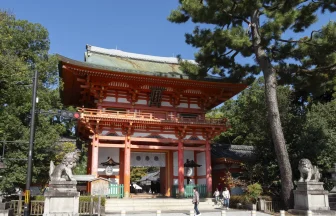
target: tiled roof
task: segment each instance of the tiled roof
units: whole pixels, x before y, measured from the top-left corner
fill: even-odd
[[[180,69],[177,57],[164,57],[154,56],[132,53],[114,49],[107,49],[89,45],[87,45],[84,60],[87,65],[91,65],[91,67],[116,71],[120,72],[131,73],[156,76],[167,77],[182,79],[193,79]],[[208,81],[219,81],[223,80],[220,77],[209,75],[201,80]],[[59,58],[64,61],[68,61],[71,60],[59,55]],[[195,64],[197,63],[193,60],[183,60]]]
[[[156,171],[158,172],[149,173],[145,176],[144,176],[139,180],[140,182],[143,181],[159,181],[160,179],[160,171]]]
[[[251,161],[255,160],[256,157],[253,146],[239,145],[235,145],[225,144],[213,143],[212,146],[211,152],[212,154],[212,158],[216,159],[217,158],[228,158],[245,162]]]

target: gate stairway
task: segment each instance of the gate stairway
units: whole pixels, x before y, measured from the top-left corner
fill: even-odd
[[[127,212],[141,212],[145,211],[150,212],[148,211],[154,212],[157,210],[166,211],[183,210],[188,211],[194,208],[191,198],[180,199],[172,198],[135,198],[122,199],[113,198],[109,199],[106,199],[105,208],[105,214],[114,213],[120,213],[121,210],[125,210]],[[199,210],[213,210],[219,207],[214,206],[213,199],[209,198],[200,198]]]
[[[336,210],[336,193],[330,193],[329,196],[329,205],[331,210]]]

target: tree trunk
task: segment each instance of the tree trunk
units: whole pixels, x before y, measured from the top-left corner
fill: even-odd
[[[268,119],[272,135],[272,138],[279,167],[280,171],[282,192],[282,199],[284,203],[286,209],[293,206],[293,198],[292,191],[294,187],[292,179],[292,171],[287,149],[282,129],[277,99],[276,86],[277,86],[276,77],[276,72],[266,54],[265,50],[260,46],[261,38],[259,32],[259,11],[254,11],[254,12],[251,18],[251,27],[254,52],[255,52],[256,58],[263,72],[265,81],[265,95],[267,107],[268,115]]]

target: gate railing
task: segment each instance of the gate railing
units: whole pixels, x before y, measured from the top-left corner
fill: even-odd
[[[109,184],[109,192],[108,197],[123,198],[124,196],[124,185],[122,184]]]
[[[201,198],[205,198],[207,195],[207,188],[205,184],[200,184],[202,185],[184,185],[184,197],[186,197],[188,198],[193,196],[193,188],[196,187],[199,194]],[[179,193],[178,189],[178,185],[173,185],[172,190],[172,196],[176,198]]]
[[[93,200],[93,197],[91,197],[90,201],[80,201],[79,204],[79,215],[100,215],[101,209],[102,209],[100,204],[101,202],[101,198],[99,195],[98,200],[99,201]],[[44,201],[36,200],[32,200],[31,202],[30,215],[35,216],[42,216],[44,212]],[[10,202],[10,206],[14,211],[14,216],[23,216],[23,212],[24,202],[20,196],[19,200],[11,200]]]

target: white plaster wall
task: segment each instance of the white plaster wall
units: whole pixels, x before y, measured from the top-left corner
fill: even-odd
[[[184,163],[185,163],[187,159],[192,160],[194,160],[194,151],[186,150],[188,151],[184,151]]]
[[[129,103],[129,100],[128,102],[126,98],[118,98],[118,101],[116,102],[123,103]]]
[[[196,109],[200,109],[200,107],[196,104],[190,104],[190,108]]]
[[[170,107],[171,107],[173,106],[169,103],[171,102],[161,102],[161,106]]]
[[[190,151],[190,150],[188,151],[184,151],[184,163],[185,163],[187,159],[192,160],[194,160],[194,151]],[[193,168],[193,172],[191,176],[194,176],[195,172]],[[186,168],[185,168],[184,172],[185,170],[185,176],[186,174]],[[186,185],[186,182],[185,183]]]
[[[103,130],[101,134],[102,135],[107,135],[109,132],[109,130]]]
[[[139,101],[135,102],[135,104],[139,104],[146,105],[147,103],[147,101],[145,100],[137,100]]]
[[[110,96],[106,97],[103,101],[110,102],[116,102],[116,98],[114,97],[108,97]]]
[[[103,175],[105,175],[105,167],[101,165],[101,163],[107,161],[107,157],[111,157],[115,162],[120,162],[119,155],[119,148],[106,148],[100,147],[98,153],[98,174]],[[113,167],[113,175],[119,175],[119,165]]]
[[[174,176],[178,176],[178,152],[174,152],[173,155],[173,174]]]
[[[174,176],[178,176],[178,152],[174,152],[173,155],[173,174]],[[185,163],[187,159],[192,160],[194,160],[194,151],[184,151],[184,162],[182,163]],[[194,169],[193,172],[192,176],[194,176]]]
[[[199,152],[201,153],[197,153],[197,164],[202,165],[202,166],[197,168],[197,175],[199,176],[206,175],[205,157],[205,152]]]
[[[165,138],[177,139],[178,138],[174,135],[176,134],[161,134],[159,135]]]
[[[181,108],[188,108],[188,103],[181,103],[176,107]]]
[[[130,137],[145,137],[151,134],[152,133],[144,133],[136,132]]]
[[[198,185],[205,184],[206,184],[206,178],[202,178],[197,180]]]

